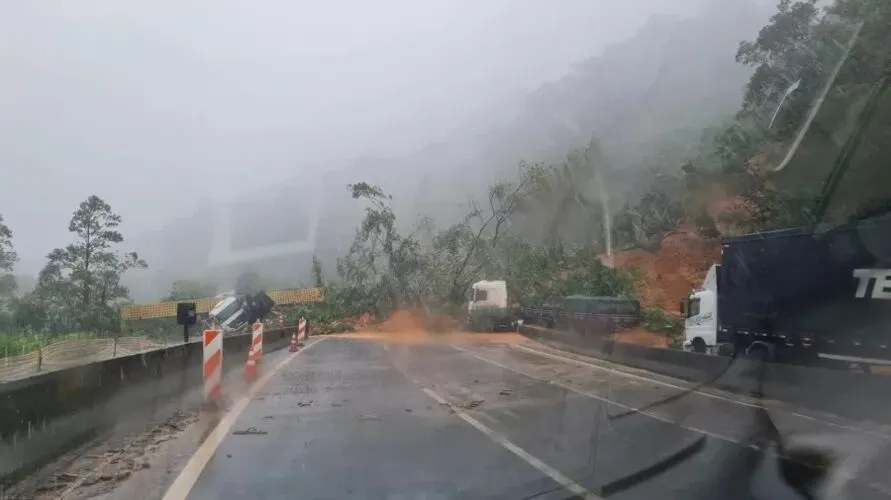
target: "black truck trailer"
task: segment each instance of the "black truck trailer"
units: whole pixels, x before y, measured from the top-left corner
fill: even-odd
[[[693,350],[738,354],[797,364],[817,364],[837,367],[881,365],[891,365],[891,216],[886,213],[824,231],[817,227],[787,229],[722,239],[722,262],[715,267],[713,283],[688,296],[685,306],[685,346]]]

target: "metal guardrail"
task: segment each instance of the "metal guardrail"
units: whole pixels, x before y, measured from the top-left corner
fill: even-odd
[[[113,338],[80,339],[59,341],[22,355],[8,356],[0,359],[0,383],[23,379],[35,375],[100,361],[162,349],[183,344],[182,340],[171,341],[166,339],[160,342],[144,336],[122,336]],[[283,330],[285,326],[279,321],[268,320],[265,324],[266,331]],[[225,333],[226,337],[248,333],[248,329]],[[190,342],[200,341],[200,337],[194,337]]]
[[[752,393],[752,377],[756,363],[742,358],[734,359],[673,349],[659,348],[624,343],[575,333],[532,326],[520,325],[519,331],[524,335],[551,347],[679,379],[747,396]],[[767,400],[780,401],[804,408],[827,412],[855,420],[891,423],[891,399],[886,398],[889,377],[882,375],[871,375],[850,371],[833,370],[819,367],[808,367],[767,362],[765,382],[759,396]]]
[[[164,346],[146,344],[144,337],[120,337],[116,339],[95,339],[64,341],[25,356],[10,365],[23,366],[25,378],[0,384],[0,481],[0,490],[42,464],[68,451],[98,430],[108,428],[124,420],[144,418],[158,411],[158,405],[177,400],[177,407],[187,394],[197,394],[195,402],[200,401],[202,369],[202,344],[199,340]],[[227,354],[222,361],[224,371],[240,368],[251,343],[252,334],[234,333],[224,337],[223,348]],[[294,327],[289,325],[282,328],[269,328],[264,335],[264,350],[272,351],[287,346]],[[44,363],[48,359],[52,359],[36,374],[37,362]]]
[[[0,383],[26,378],[41,373],[59,370],[89,363],[161,349],[182,343],[181,341],[160,343],[146,337],[118,337],[114,338],[82,339],[61,341],[47,345],[24,355],[10,356],[0,359]]]

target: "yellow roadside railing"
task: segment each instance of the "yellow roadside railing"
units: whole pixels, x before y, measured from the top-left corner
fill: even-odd
[[[211,297],[184,301],[176,301],[153,304],[134,304],[121,306],[121,320],[157,319],[156,318],[176,317],[176,310],[178,302],[195,302],[198,315],[208,313],[219,300]],[[316,302],[323,299],[324,293],[323,288],[306,288],[304,289],[291,289],[271,291],[266,292],[271,299],[278,305],[289,305]]]

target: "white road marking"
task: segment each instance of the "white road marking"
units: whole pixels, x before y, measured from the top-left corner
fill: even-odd
[[[576,358],[562,355],[520,345],[510,345],[510,347],[518,349],[544,357],[559,361],[566,362],[599,370],[608,372],[629,378],[643,381],[683,391],[690,390],[690,388],[656,379],[631,373],[624,370],[614,368],[586,361]],[[697,390],[696,393],[703,396],[747,407],[758,408],[759,405],[740,400],[736,400],[712,393]]]
[[[456,346],[451,346],[455,349],[469,356],[511,372],[565,389],[580,395],[592,398],[601,402],[643,415],[663,422],[683,428],[692,432],[698,433],[733,443],[739,443],[733,438],[701,429],[688,426],[649,411],[639,409],[604,397],[589,391],[584,390],[568,384],[554,380],[548,379],[516,369],[499,362],[480,356],[473,352],[464,348]]]
[[[450,383],[447,388],[455,390],[464,394],[475,400],[486,400],[483,396],[465,387],[458,384]]]
[[[635,374],[622,370],[600,365],[575,358],[547,352],[521,345],[508,344],[510,347],[562,362],[567,362],[608,372],[629,378],[640,380],[682,391],[690,391],[690,388],[664,381]],[[771,406],[765,406],[770,411],[779,411],[802,419],[814,421],[828,426],[850,431],[868,434],[888,440],[891,439],[891,435],[882,432],[866,429],[851,425],[839,424],[801,413],[786,408]],[[760,408],[758,404],[747,402],[700,390],[694,390],[693,392],[698,395],[729,403],[751,408]]]
[[[313,342],[308,344],[297,352],[290,354],[248,388],[247,393],[238,400],[220,421],[193,455],[163,497],[163,500],[185,500],[191,491],[205,467],[229,432],[237,419],[260,389],[287,364],[300,354],[316,345],[326,338],[322,337]]]
[[[457,416],[482,433],[491,440],[514,454],[549,477],[574,494],[589,500],[603,500],[603,499],[539,459],[524,450],[506,438],[469,415],[462,410],[449,404],[447,400],[429,388],[422,388],[424,392],[438,403],[442,405],[450,405]]]
[[[503,364],[478,355],[464,348],[453,345],[451,347],[476,359],[529,378],[554,385],[584,396],[609,404],[674,425],[692,432],[703,434],[707,436],[750,448],[758,448],[754,445],[744,445],[739,441],[731,437],[725,436],[682,424],[672,420],[647,411],[643,411],[621,403],[613,401],[598,395],[560,382],[539,377],[510,367]],[[884,493],[889,489],[882,484],[863,480],[841,470],[836,477],[856,481]],[[768,451],[769,455],[776,456],[775,451]],[[866,432],[855,428],[854,431]],[[572,358],[565,358],[575,362]],[[578,363],[586,363],[579,360]]]

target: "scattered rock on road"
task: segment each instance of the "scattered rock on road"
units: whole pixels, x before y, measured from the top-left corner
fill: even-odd
[[[470,409],[475,408],[482,404],[485,400],[472,400],[470,401],[464,402],[457,405],[459,408],[466,409]]]
[[[250,427],[244,430],[237,430],[232,432],[233,435],[265,435],[269,432],[260,430],[255,427]]]

